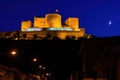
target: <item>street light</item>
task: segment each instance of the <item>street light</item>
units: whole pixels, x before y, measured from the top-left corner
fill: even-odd
[[[50,73],[46,73],[47,76],[50,76]]]
[[[50,73],[46,73],[45,80],[49,80],[50,78],[51,73],[50,75]]]
[[[43,66],[39,65],[39,68],[44,70],[47,69]]]
[[[43,67],[44,70],[47,68]]]
[[[50,74],[46,73],[47,76]]]
[[[51,74],[50,73],[46,73],[46,76],[50,76]]]
[[[42,67],[40,64],[39,66],[40,70]]]
[[[46,73],[46,67],[42,65],[37,66],[39,67],[39,72],[38,72],[41,77],[41,80],[47,80],[47,76],[49,76],[49,73]]]
[[[12,51],[11,53],[12,55],[16,55],[16,51]]]
[[[14,51],[10,51],[10,56],[12,57],[16,57],[18,53],[17,52],[16,50],[12,50]]]
[[[33,61],[36,62],[37,60],[37,58],[33,58]]]

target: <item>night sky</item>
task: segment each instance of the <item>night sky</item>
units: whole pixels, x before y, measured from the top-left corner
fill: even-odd
[[[80,27],[84,27],[86,29],[86,33],[89,34],[91,34],[98,37],[118,36],[120,35],[120,30],[119,32],[120,26],[119,22],[120,20],[120,4],[119,6],[120,0],[0,0],[0,31],[9,31],[20,30],[21,22],[23,20],[31,20],[33,21],[34,16],[39,16],[44,17],[46,13],[48,13],[49,10],[52,13],[54,13],[57,8],[59,11],[58,13],[62,15],[62,18],[63,22],[69,17],[78,17],[80,22]]]

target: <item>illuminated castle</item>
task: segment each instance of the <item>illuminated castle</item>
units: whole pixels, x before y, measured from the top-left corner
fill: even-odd
[[[29,37],[30,39],[33,35],[34,34],[35,34],[39,36],[40,37],[45,37],[48,33],[52,35],[53,36],[51,37],[56,36],[62,39],[65,39],[66,36],[68,36],[83,37],[85,34],[85,29],[83,28],[79,28],[79,19],[75,17],[70,17],[67,19],[66,20],[63,25],[62,23],[62,19],[60,18],[62,18],[60,14],[54,13],[50,13],[52,14],[46,14],[45,17],[40,17],[34,16],[34,22],[30,21],[32,20],[22,21],[21,26],[21,36],[22,34],[22,33],[26,33]]]

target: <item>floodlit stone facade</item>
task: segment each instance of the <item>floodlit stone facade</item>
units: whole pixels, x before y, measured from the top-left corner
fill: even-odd
[[[28,28],[31,28],[32,24],[31,20],[26,20],[28,21],[22,21],[21,26],[21,30],[23,31]]]
[[[79,29],[79,22],[78,18],[68,18],[65,22],[65,23],[67,26],[68,27],[75,29]]]
[[[75,36],[76,38],[79,37],[83,37],[85,34],[85,29],[83,28],[79,28],[79,19],[75,17],[70,17],[67,19],[66,20],[63,25],[62,22],[62,16],[59,14],[54,13],[50,14],[46,14],[45,17],[42,17],[34,16],[34,22],[32,23],[33,25],[33,27],[30,23],[32,22],[28,21],[30,22],[26,21],[27,22],[23,21],[22,22],[21,26],[22,28],[20,33],[22,33],[19,35],[27,34],[27,38],[25,39],[29,39],[33,38],[33,35],[37,35],[38,37],[42,37],[42,38],[46,37],[47,34],[50,34],[51,36],[51,38],[55,36],[56,36],[61,39],[65,39],[67,35],[68,36]]]
[[[32,23],[31,22],[30,20],[26,21],[22,21],[21,28],[22,31],[24,31],[28,28],[62,28],[63,27],[62,24],[62,18],[60,14],[46,14],[45,17],[42,17],[34,16],[34,22]],[[64,27],[72,28],[75,29],[79,29],[79,22],[78,18],[71,17],[69,18],[65,21],[65,26]],[[30,24],[33,24],[33,27],[32,25]]]
[[[79,24],[79,19],[75,17],[68,17],[70,18],[66,19],[64,23],[62,23],[62,16],[60,14],[54,13],[48,13],[50,14],[46,14],[45,17],[42,17],[34,16],[34,20],[33,22],[30,20],[25,20],[27,21],[23,20],[21,23],[21,31],[4,32],[1,32],[0,35],[0,39],[4,39],[5,37],[5,39],[20,40],[44,40],[42,39],[46,38],[50,40],[54,38],[55,38],[59,39],[58,38],[62,40],[68,39],[72,39],[76,40],[80,38],[86,37],[86,34],[87,36],[87,38],[91,38],[91,36],[85,33],[85,28],[81,27],[80,29]]]

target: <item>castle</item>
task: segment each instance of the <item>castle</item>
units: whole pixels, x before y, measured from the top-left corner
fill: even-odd
[[[47,35],[45,34],[49,34],[53,37],[56,36],[62,39],[65,39],[66,36],[75,36],[76,38],[79,37],[83,37],[85,34],[85,29],[83,28],[79,28],[79,19],[75,17],[69,17],[62,25],[62,18],[60,14],[54,13],[48,13],[50,14],[46,14],[45,17],[40,17],[34,16],[34,22],[30,21],[32,20],[22,21],[21,24],[21,32],[26,33],[29,38],[30,38],[35,34],[39,37],[44,37]]]
[[[34,23],[33,24],[31,20],[23,21],[22,21],[21,25],[21,29],[22,31],[26,31],[33,30],[33,31],[38,30],[42,30],[40,29],[45,28],[51,30],[66,30],[70,31],[68,30],[76,31],[80,31],[79,26],[79,22],[78,18],[69,18],[64,22],[66,23],[62,24],[61,15],[59,14],[46,14],[44,19],[42,16],[42,18],[40,17],[36,17],[35,15],[34,19]]]
[[[0,39],[21,40],[41,40],[48,39],[46,40],[59,39],[64,40],[68,39],[77,40],[81,38],[91,38],[92,36],[88,34],[85,33],[85,28],[79,27],[79,19],[76,17],[68,17],[70,18],[66,19],[64,23],[62,23],[62,16],[60,14],[56,13],[49,13],[44,16],[46,17],[42,17],[34,16],[34,21],[28,20],[21,21],[21,30],[9,32],[0,32]]]

